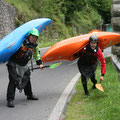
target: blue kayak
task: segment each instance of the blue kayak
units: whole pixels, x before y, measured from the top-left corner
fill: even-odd
[[[8,60],[11,56],[12,55],[19,49],[24,40],[27,36],[27,35],[31,29],[35,28],[39,30],[40,33],[49,25],[51,24],[52,20],[47,18],[38,18],[40,19],[35,19],[25,23],[25,24],[22,25],[17,28],[7,35],[2,39],[0,41],[0,63],[4,63],[4,62],[8,61]]]

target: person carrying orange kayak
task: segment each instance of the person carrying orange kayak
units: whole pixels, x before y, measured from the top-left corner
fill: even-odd
[[[98,63],[99,60],[101,64],[101,74],[100,81],[103,81],[106,70],[106,63],[101,50],[98,46],[98,44],[99,40],[98,40],[97,36],[93,35],[91,36],[90,36],[89,40],[89,44],[77,53],[75,56],[79,56],[78,62],[77,62],[79,70],[81,74],[81,79],[85,94],[85,95],[89,95],[89,93],[87,87],[87,78],[90,78],[93,84],[92,90],[93,89],[97,88],[95,86],[95,85],[97,82],[97,80],[95,78],[95,73]]]

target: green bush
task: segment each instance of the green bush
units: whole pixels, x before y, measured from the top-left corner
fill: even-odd
[[[53,22],[52,23],[49,27],[48,31],[42,33],[41,36],[40,41],[42,41],[42,43],[51,42],[57,42],[64,39],[81,34],[82,33],[87,33],[92,30],[98,28],[99,29],[101,17],[105,22],[110,20],[111,15],[110,11],[111,5],[111,0],[75,0],[73,3],[73,0],[4,0],[14,6],[16,10],[16,27],[17,27],[26,22],[33,19],[38,18],[44,18],[44,17],[52,19]]]
[[[79,12],[75,11],[74,13],[74,17],[71,21],[72,24],[75,28],[76,26],[77,32],[78,33],[87,33],[92,30],[97,28],[100,24],[100,16],[97,11],[96,11],[92,8],[86,8],[88,9],[84,8],[83,10]]]

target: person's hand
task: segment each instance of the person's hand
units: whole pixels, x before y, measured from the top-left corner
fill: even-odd
[[[102,75],[100,78],[100,83],[103,81],[104,77]]]
[[[40,64],[40,69],[43,69],[43,64]]]

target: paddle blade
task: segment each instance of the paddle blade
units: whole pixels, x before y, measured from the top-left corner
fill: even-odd
[[[61,65],[62,63],[63,62],[58,62],[60,63],[53,64],[48,67],[51,69],[53,69]]]
[[[104,90],[102,86],[100,85],[102,84],[96,84],[96,86],[95,84],[96,88],[102,92],[104,92]]]

